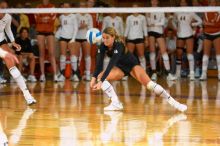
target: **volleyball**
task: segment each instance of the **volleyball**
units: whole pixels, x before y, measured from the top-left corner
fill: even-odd
[[[101,31],[100,31],[96,28],[92,28],[88,30],[86,36],[87,41],[91,44],[100,43],[102,39],[102,36]]]

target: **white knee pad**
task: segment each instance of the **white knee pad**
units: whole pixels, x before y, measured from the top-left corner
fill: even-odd
[[[112,86],[106,79],[102,84],[101,87],[102,90],[105,91]]]
[[[18,78],[21,74],[19,70],[18,70],[16,66],[12,67],[9,69],[9,71],[10,73],[14,79]]]
[[[156,55],[155,52],[150,52],[150,60],[155,60]]]
[[[207,55],[203,55],[202,61],[204,62],[208,62],[209,58],[209,56]]]
[[[220,62],[220,55],[216,55],[216,58],[217,62]]]
[[[152,81],[150,81],[147,85],[147,89],[154,92],[159,96],[164,92],[164,89],[158,84]]]
[[[64,55],[60,55],[60,62],[65,62],[66,60],[66,56]]]
[[[167,53],[164,53],[162,56],[163,60],[165,61],[169,61],[169,57]]]
[[[194,59],[193,55],[191,54],[187,54],[188,61],[193,61]]]
[[[85,55],[85,61],[91,60],[91,56],[87,55],[86,57]]]
[[[74,55],[72,55],[70,59],[72,63],[73,62],[77,62],[77,57]]]
[[[138,57],[140,61],[141,62],[145,61],[145,57],[144,56],[140,56]]]
[[[147,89],[151,91],[153,91],[154,87],[155,88],[157,84],[155,82],[151,81],[147,84]]]

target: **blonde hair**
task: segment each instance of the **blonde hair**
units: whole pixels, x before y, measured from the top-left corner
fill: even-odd
[[[108,27],[104,29],[103,33],[105,33],[111,35],[113,37],[115,37],[115,41],[121,42],[121,38],[120,37],[117,33],[115,29],[112,27]]]
[[[112,27],[108,27],[104,29],[103,32],[104,33],[113,36],[111,37],[115,37],[115,41],[118,42],[122,42],[124,44],[120,37],[117,33],[115,29]],[[125,52],[126,54],[128,51],[127,47],[126,46],[127,45],[123,45],[125,46]]]

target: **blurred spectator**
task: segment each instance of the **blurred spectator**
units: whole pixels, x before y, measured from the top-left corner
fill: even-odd
[[[31,42],[29,38],[29,31],[27,27],[22,27],[20,28],[19,37],[16,38],[15,42],[21,45],[21,51],[15,53],[19,56],[18,57],[20,63],[19,66],[19,70],[22,71],[23,69],[23,64],[25,58],[25,61],[26,59],[25,64],[29,64],[30,70],[29,76],[28,76],[27,80],[31,82],[35,82],[37,81],[34,75],[35,65],[35,58],[31,44]]]
[[[12,32],[15,38],[16,36],[17,38],[17,30],[20,25],[20,15],[18,14],[12,14],[12,21],[11,26]],[[17,9],[17,4],[16,7]]]
[[[30,39],[35,39],[36,37],[36,30],[35,29],[36,23],[35,19],[34,14],[25,14],[28,16],[30,28],[29,31],[29,35]],[[31,5],[31,3],[30,2],[26,2],[24,6],[26,8],[32,8]]]
[[[19,13],[20,20],[20,24],[18,28],[17,29],[17,33],[19,33],[21,28],[24,27],[28,28],[29,29],[30,28],[29,19],[27,15],[22,13],[20,15]],[[23,5],[19,3],[18,3],[16,7],[19,8],[23,8]]]

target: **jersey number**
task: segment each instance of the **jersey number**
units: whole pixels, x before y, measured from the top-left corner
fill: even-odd
[[[64,25],[67,25],[67,20],[64,20]]]
[[[185,16],[181,16],[180,19],[180,21],[185,21],[186,20]]]
[[[138,21],[134,21],[133,24],[134,25],[138,25]]]

